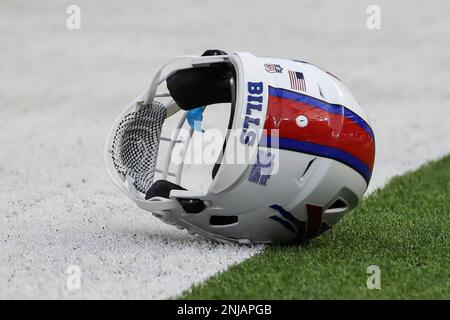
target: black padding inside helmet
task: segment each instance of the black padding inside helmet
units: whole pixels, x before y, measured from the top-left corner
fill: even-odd
[[[217,63],[209,66],[197,67],[196,68],[180,70],[167,78],[167,87],[172,97],[181,109],[187,110],[218,103],[228,103],[232,102],[231,87],[230,79],[234,77],[234,69],[229,63]]]
[[[211,56],[224,55],[228,55],[228,53],[220,49],[208,49],[201,55],[204,56]]]
[[[150,199],[154,197],[158,197],[169,198],[171,190],[186,190],[186,189],[176,184],[166,180],[159,180],[154,183],[147,192],[145,198],[146,200]],[[177,199],[184,211],[188,213],[198,213],[204,210],[206,207],[202,200],[196,199],[181,198]]]
[[[166,180],[159,180],[155,182],[154,182],[152,186],[150,188],[146,193],[145,199],[147,200],[152,198],[154,197],[158,197],[169,198],[171,189],[172,190],[186,190],[186,189],[176,184]]]

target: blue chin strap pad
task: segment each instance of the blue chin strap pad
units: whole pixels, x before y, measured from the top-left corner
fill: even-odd
[[[203,132],[205,131],[201,128],[201,124],[203,119],[203,113],[206,107],[199,107],[193,109],[189,111],[187,115],[187,119],[188,123],[193,130],[194,128],[194,131]]]

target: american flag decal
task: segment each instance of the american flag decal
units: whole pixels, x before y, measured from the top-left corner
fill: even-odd
[[[299,91],[306,91],[306,84],[304,78],[303,73],[295,71],[289,70],[288,73],[289,73],[291,89]]]

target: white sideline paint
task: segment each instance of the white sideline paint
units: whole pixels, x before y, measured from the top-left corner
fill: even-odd
[[[275,2],[256,0],[239,2],[240,10],[234,12],[227,1],[195,2],[199,7],[188,7],[188,1],[109,1],[107,6],[85,0],[77,1],[82,13],[81,30],[71,31],[65,27],[67,1],[5,1],[0,6],[0,298],[169,298],[216,273],[257,253],[261,248],[219,245],[195,238],[162,223],[134,206],[112,186],[105,173],[102,155],[104,141],[114,118],[126,104],[145,89],[157,67],[172,57],[199,52],[206,48],[249,51],[259,55],[292,57],[312,62],[338,75],[349,87],[365,108],[373,124],[377,140],[376,168],[370,190],[381,186],[390,178],[450,152],[450,75],[447,56],[450,49],[448,10],[450,2],[437,0],[432,6],[419,1],[378,1],[383,21],[381,30],[371,31],[366,28],[366,8],[372,2],[355,0],[336,3],[328,1],[288,1],[281,6]],[[72,265],[80,266],[81,282],[79,290],[68,290],[66,269]]]

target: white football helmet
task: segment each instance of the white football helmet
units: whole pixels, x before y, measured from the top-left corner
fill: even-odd
[[[301,243],[320,235],[339,221],[347,211],[357,206],[368,186],[373,169],[375,150],[374,135],[367,117],[351,93],[335,76],[307,62],[279,58],[257,57],[249,53],[227,53],[217,50],[208,50],[201,56],[185,56],[170,61],[157,72],[148,90],[133,101],[116,120],[106,144],[106,161],[108,172],[116,186],[141,208],[148,211],[165,222],[199,235],[222,242],[255,243]],[[176,145],[181,147],[182,158],[192,141],[194,129],[186,125],[191,110],[215,104],[229,104],[231,119],[224,119],[230,129],[225,136],[223,146],[211,173],[211,179],[208,187],[197,190],[187,190],[181,185],[184,159],[174,166],[172,162]],[[168,117],[182,114],[170,137],[161,137],[161,131]],[[180,132],[187,126],[189,133],[182,138]],[[245,161],[235,161],[237,155],[245,155]],[[157,92],[160,86],[168,88],[165,92]],[[164,153],[160,148],[160,144],[167,144]]]

